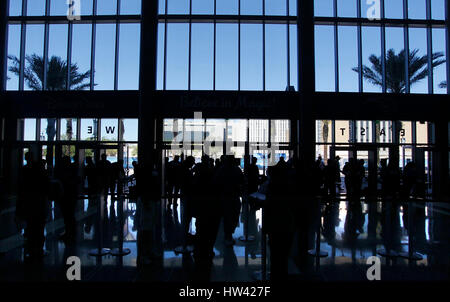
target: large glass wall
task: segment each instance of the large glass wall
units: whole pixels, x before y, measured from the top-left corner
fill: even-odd
[[[315,18],[315,55],[316,91],[349,92],[369,92],[443,94],[447,93],[447,55],[445,45],[445,1],[411,0],[367,1],[363,0],[315,0],[314,10]]]
[[[296,1],[250,0],[228,1],[216,0],[195,0],[191,1],[159,0],[158,56],[158,71],[157,84],[158,90],[236,90],[273,91],[298,90],[297,57],[297,34]]]
[[[26,0],[21,1],[11,0],[9,9],[8,32],[8,67],[7,90],[139,90],[141,0],[92,0],[74,1],[70,7],[66,0]]]

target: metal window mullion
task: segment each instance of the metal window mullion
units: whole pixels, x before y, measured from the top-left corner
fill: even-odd
[[[337,21],[334,21],[334,50],[335,70],[335,91],[339,93],[339,61],[338,54],[339,56],[338,45],[338,28]],[[337,0],[333,0],[333,12],[334,18],[337,18]]]
[[[68,24],[68,34],[67,53],[67,71],[66,86],[66,90],[70,90],[71,86],[71,73],[72,63],[71,65],[72,59],[72,53],[73,33],[73,23],[71,20]]]
[[[47,85],[48,79],[48,75],[47,73],[48,69],[48,65],[49,37],[49,25],[48,21],[45,21],[44,30],[44,42],[43,63],[44,67],[43,69],[43,73],[42,90],[46,90],[48,89]],[[47,17],[49,16],[50,4],[50,0],[46,0],[45,15]]]
[[[428,93],[433,95],[434,91],[433,66],[432,67],[433,60],[432,56],[433,54],[432,33],[432,29],[430,25],[427,25],[426,29],[427,31],[427,52],[428,58],[427,62],[428,66]],[[426,7],[427,20],[431,20],[431,0],[427,0],[426,2],[427,8]]]
[[[115,47],[115,52],[114,81],[114,90],[118,90],[119,64],[119,52],[120,32],[120,24],[119,19],[117,16],[116,21],[116,28]],[[120,15],[120,8],[121,0],[117,0],[117,11],[116,11],[118,17]]]
[[[191,19],[192,13],[192,0],[188,0],[190,1],[189,13],[190,11],[189,18],[189,28],[188,47],[189,47],[188,54],[189,58],[188,63],[188,89],[186,90],[191,90],[191,86],[192,66],[192,17]]]
[[[290,63],[291,65],[290,58],[290,25],[289,21],[286,21],[287,27],[287,91],[291,90],[290,89],[290,79]],[[290,9],[289,4],[289,0],[286,0],[286,13],[288,17],[289,15],[289,11]]]
[[[263,91],[266,91],[266,46],[266,23],[264,19],[263,22],[263,30],[262,34],[263,44],[263,67],[263,72],[262,76],[263,80]],[[263,2],[263,16],[265,16],[265,0]]]
[[[358,48],[358,80],[359,92],[362,93],[363,91],[363,81],[362,60],[362,24],[358,22],[357,28],[357,32],[358,38],[357,36]],[[357,15],[358,19],[361,19],[361,4],[360,0],[356,0],[357,4]]]
[[[404,29],[404,46],[405,72],[405,93],[410,93],[409,69],[409,27],[407,23],[405,23],[403,27]],[[404,18],[406,21],[409,17],[408,12],[408,0],[403,0],[403,6]]]
[[[450,24],[450,11],[449,13],[450,7],[450,1],[448,0],[446,1],[445,2],[445,19],[446,24],[445,28],[446,36],[446,64],[446,76],[447,90],[447,94],[450,94],[450,87],[449,83],[450,77],[450,62],[449,58],[450,54],[450,28],[449,30]]]
[[[384,23],[383,22],[380,28],[381,32],[381,53],[382,73],[382,93],[386,93],[387,92],[386,69],[386,28]],[[385,16],[385,11],[384,0],[381,0],[380,4],[381,6],[381,19],[384,20]]]
[[[217,10],[217,2],[218,1],[214,0],[214,33],[213,40],[214,38],[213,45],[213,91],[217,90],[216,89],[216,58],[217,38],[217,24],[216,20]],[[206,131],[206,119],[205,121],[205,133]]]
[[[91,75],[90,90],[94,90],[95,84],[95,66],[96,46],[96,28],[97,22],[93,20],[92,24],[92,28],[91,47]],[[96,16],[97,12],[97,0],[93,0],[93,15]]]
[[[241,18],[241,0],[238,0],[238,91],[242,90],[241,89]]]
[[[26,24],[22,19],[21,24],[21,33],[20,52],[20,56],[19,61],[20,59],[19,68],[19,91],[23,91],[24,89],[24,76],[25,60],[26,38]],[[22,5],[22,15],[25,16],[27,11],[27,0],[23,0]]]
[[[163,62],[164,65],[163,70],[164,68],[163,75],[163,90],[166,90],[167,74],[167,31],[168,27],[167,22],[167,14],[168,4],[168,0],[165,0],[165,16],[166,16],[164,20],[164,64]]]

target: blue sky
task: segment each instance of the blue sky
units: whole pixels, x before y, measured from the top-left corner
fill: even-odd
[[[238,90],[238,54],[241,54],[241,90],[263,90],[263,64],[266,69],[266,90],[285,90],[288,83],[287,25],[267,24],[265,31],[266,49],[266,61],[263,63],[263,24],[241,24],[241,50],[238,49],[238,24],[218,23],[216,30],[217,39],[216,58],[216,90]],[[193,23],[192,31],[191,90],[213,90],[213,42],[214,28],[212,23]],[[167,89],[188,89],[188,52],[189,25],[185,23],[168,23],[167,28]],[[136,24],[120,24],[120,32],[118,78],[118,89],[138,89],[140,25]],[[95,67],[95,90],[109,90],[114,88],[114,64],[116,28],[115,24],[97,24]],[[335,91],[334,32],[333,26],[321,26],[315,28],[316,40],[316,91]],[[351,69],[357,66],[357,28],[353,26],[338,26],[339,91],[358,91],[358,75]],[[82,72],[90,69],[92,24],[74,24],[72,62],[77,64]],[[51,24],[49,34],[49,56],[55,55],[67,60],[67,24]],[[369,65],[368,59],[371,54],[381,55],[380,27],[363,26],[362,31],[362,58],[364,64]],[[27,25],[26,54],[43,54],[44,25]],[[290,26],[290,84],[297,87],[296,26]],[[403,49],[403,28],[386,27],[386,47],[397,52]],[[409,28],[410,49],[420,49],[419,55],[424,55],[426,50],[426,30],[422,28]],[[164,24],[160,24],[158,31],[158,89],[163,89],[164,51]],[[10,25],[8,54],[18,56],[20,43],[20,25]],[[212,0],[192,0],[192,14],[212,14],[214,9]],[[238,14],[238,0],[217,0],[217,14]],[[262,0],[241,0],[241,14],[262,14]],[[386,0],[386,16],[390,18],[403,18],[402,0]],[[168,14],[185,14],[189,12],[189,0],[168,0]],[[266,15],[286,15],[286,1],[266,0]],[[338,0],[338,16],[356,17],[356,1]],[[445,51],[445,30],[436,28],[432,30],[433,52]],[[409,18],[425,18],[424,11],[425,0],[409,0]],[[333,16],[332,0],[315,1],[315,15],[320,16]],[[117,0],[98,0],[98,14],[116,14]],[[138,14],[141,0],[121,0],[121,14]],[[446,93],[445,89],[438,88],[439,83],[445,79],[445,65],[434,69],[434,93]],[[43,0],[30,0],[28,4],[28,15],[44,15]],[[66,0],[52,0],[51,5],[51,15],[66,15]],[[432,14],[435,19],[443,19],[443,0],[433,0]],[[428,93],[427,79],[411,87],[411,92]],[[20,15],[21,0],[11,0],[10,15]],[[92,14],[92,0],[82,0],[82,14]],[[18,90],[18,78],[9,73],[8,90]],[[381,92],[380,88],[364,81],[364,92]],[[290,0],[290,15],[296,14],[295,1]],[[366,15],[366,1],[362,1],[362,17]],[[165,6],[160,4],[160,13],[165,13]]]

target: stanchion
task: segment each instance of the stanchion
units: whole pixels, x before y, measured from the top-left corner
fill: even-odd
[[[412,211],[415,211],[415,207],[414,202],[411,201],[408,206],[408,251],[406,252],[401,252],[398,256],[407,259],[411,261],[419,261],[423,259],[423,257],[421,254],[414,252],[414,233],[412,220],[414,216]]]
[[[263,204],[261,207],[262,214],[261,212],[261,226],[262,224],[261,231],[261,260],[262,270],[253,272],[252,276],[254,280],[259,281],[265,281],[270,278],[270,274],[267,270],[267,238],[266,229],[264,225],[265,217],[265,208]],[[255,193],[253,194],[252,194],[255,199],[262,203],[265,199],[265,195],[259,193]]]
[[[239,237],[239,240],[243,242],[251,242],[255,241],[255,237],[251,235],[248,235],[249,222],[249,218],[250,206],[248,202],[248,198],[247,198],[243,200],[244,218],[244,236]]]
[[[192,254],[194,249],[193,246],[189,246],[188,247],[187,242],[189,231],[189,226],[186,217],[187,212],[186,209],[186,201],[180,200],[181,217],[182,233],[182,246],[179,246],[174,249],[174,251],[176,255],[181,254]]]
[[[316,270],[318,270],[320,265],[320,258],[324,258],[328,257],[328,252],[324,251],[320,249],[321,242],[320,238],[321,234],[320,230],[321,226],[321,222],[320,201],[318,203],[319,210],[318,208],[318,219],[316,235],[316,240],[315,249],[308,250],[308,254],[316,258]]]
[[[118,235],[119,247],[111,250],[111,255],[120,257],[125,256],[131,253],[131,250],[127,248],[123,249],[123,240],[124,242],[123,233],[123,227],[124,223],[123,214],[124,200],[123,196],[117,199],[118,212],[119,220],[119,233]]]
[[[98,245],[96,249],[93,249],[89,251],[89,255],[92,256],[97,257],[101,257],[109,254],[111,249],[102,247],[103,243],[103,229],[104,215],[103,206],[105,201],[102,195],[100,195],[97,203],[98,207],[98,211],[97,228],[96,230],[98,239],[97,244]]]

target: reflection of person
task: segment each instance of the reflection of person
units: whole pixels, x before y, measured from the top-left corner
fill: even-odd
[[[27,239],[25,247],[25,255],[31,259],[36,259],[43,256],[43,247],[45,240],[44,231],[46,219],[47,199],[49,184],[48,176],[43,164],[41,161],[35,162],[32,159],[31,153],[27,152],[25,156],[27,164],[21,169],[17,202],[16,209],[16,221],[24,221],[26,224],[25,235]]]

